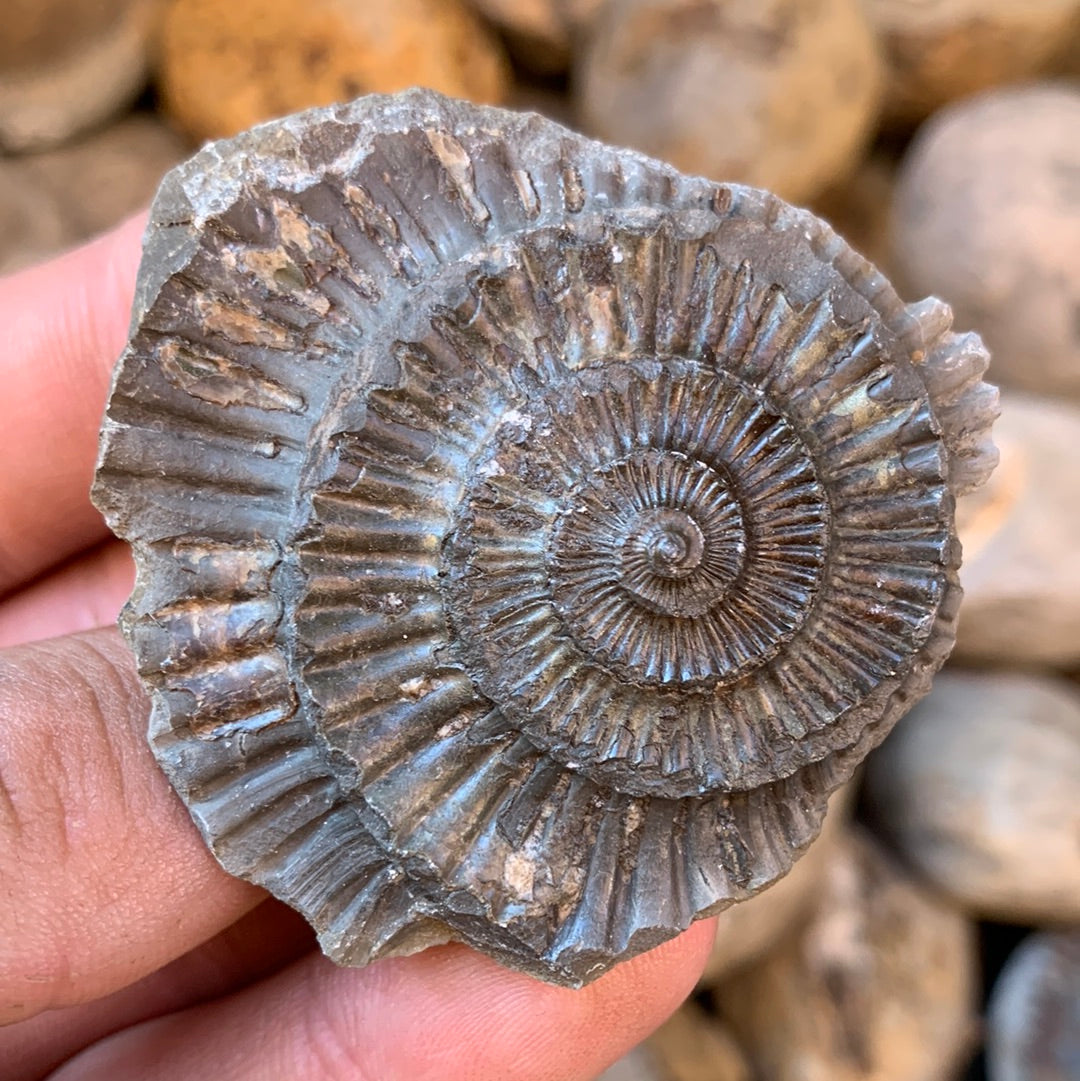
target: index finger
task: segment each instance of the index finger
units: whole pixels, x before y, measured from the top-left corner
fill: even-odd
[[[107,535],[103,521],[89,500],[99,430],[112,369],[125,343],[145,215],[139,215],[98,239],[59,258],[0,281],[0,353],[6,378],[0,407],[0,596],[33,578],[43,570]]]

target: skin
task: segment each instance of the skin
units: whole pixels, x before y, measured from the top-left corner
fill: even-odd
[[[508,970],[463,946],[453,945],[355,970],[337,968],[319,954],[304,921],[262,891],[225,874],[213,860],[145,745],[147,704],[113,622],[133,582],[130,556],[109,534],[87,498],[111,367],[125,340],[144,218],[139,217],[79,250],[0,282],[0,356],[6,381],[0,403],[0,893],[0,1073],[7,1081],[46,1077],[92,1081],[266,1078],[435,1081],[586,1081],[661,1023],[693,987],[715,934],[712,920],[616,969],[581,992],[555,988]]]

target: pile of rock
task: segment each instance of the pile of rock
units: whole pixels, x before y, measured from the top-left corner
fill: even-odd
[[[966,599],[955,657],[931,694],[872,757],[857,786],[837,794],[824,835],[785,881],[722,916],[713,958],[695,1000],[609,1074],[612,1081],[935,1081],[988,1075],[992,1081],[1075,1081],[1080,1061],[1080,560],[1073,537],[1080,532],[1080,68],[1080,0],[456,0],[8,0],[0,43],[0,270],[14,269],[95,233],[146,203],[163,172],[204,140],[307,106],[418,84],[474,100],[526,105],[596,136],[665,157],[686,171],[767,186],[793,201],[807,202],[896,280],[910,299],[935,293],[954,305],[959,329],[977,328],[991,347],[1004,410],[995,434],[1003,459],[990,484],[960,508]],[[1022,940],[1000,973],[992,945]]]

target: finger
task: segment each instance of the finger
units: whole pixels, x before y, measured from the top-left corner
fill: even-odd
[[[620,966],[580,992],[556,988],[512,972],[461,946],[440,947],[412,957],[384,961],[364,970],[337,969],[322,957],[305,958],[276,976],[222,1000],[155,1020],[102,1041],[60,1069],[52,1081],[123,1081],[153,1077],[157,1081],[188,1081],[199,1076],[231,1081],[289,1077],[290,1081],[336,1081],[356,1078],[407,1081],[587,1081],[658,1025],[692,989],[707,956],[714,932],[714,921],[704,921],[676,940]]]
[[[266,895],[261,891],[226,874],[214,860],[150,754],[145,737],[148,707],[128,652],[116,631],[96,631],[0,652],[0,862],[0,1021],[14,1021],[40,1011],[98,998],[136,981],[221,931]]]
[[[230,993],[275,972],[316,948],[314,934],[303,918],[283,904],[270,899],[206,943],[140,981],[92,1003],[44,1012],[29,1020],[0,1028],[0,1076],[6,1081],[35,1081],[46,1076],[74,1054],[106,1035],[153,1018]]]
[[[134,566],[128,546],[112,539],[48,573],[0,602],[0,649],[115,624],[120,610],[132,590],[134,579]]]
[[[88,499],[97,442],[111,370],[125,343],[144,216],[138,216],[98,240],[46,264],[0,281],[0,356],[4,356],[5,386],[0,402],[0,505],[6,509],[0,523],[0,596],[105,535],[105,526]]]

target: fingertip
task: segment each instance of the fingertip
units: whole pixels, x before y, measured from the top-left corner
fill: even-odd
[[[53,260],[0,280],[0,348],[7,360],[5,394],[0,405],[0,504],[10,512],[0,521],[0,595],[104,536],[104,525],[87,498],[104,406],[113,367],[126,342],[145,214],[132,216],[108,233]]]
[[[658,947],[621,964],[578,991],[555,986],[504,967],[466,947],[455,944],[380,963],[358,973],[327,967],[323,976],[341,990],[318,996],[328,1004],[316,1021],[337,1047],[353,1047],[375,1076],[423,1079],[466,1077],[480,1081],[537,1081],[593,1078],[662,1023],[692,991],[704,967],[715,936],[715,920],[706,920]]]
[[[436,1081],[589,1081],[653,1030],[674,1011],[696,983],[716,931],[710,919],[660,947],[618,966],[580,991],[553,986],[508,969],[462,945],[449,945],[355,969],[338,968],[321,955],[309,956],[267,980],[221,1000],[154,1020],[106,1039],[68,1064],[55,1078],[97,1081],[153,1076],[158,1081],[179,1081],[211,1074],[222,1081],[251,1081],[266,1077],[288,1077],[298,1081],[321,1081],[350,1076]]]

